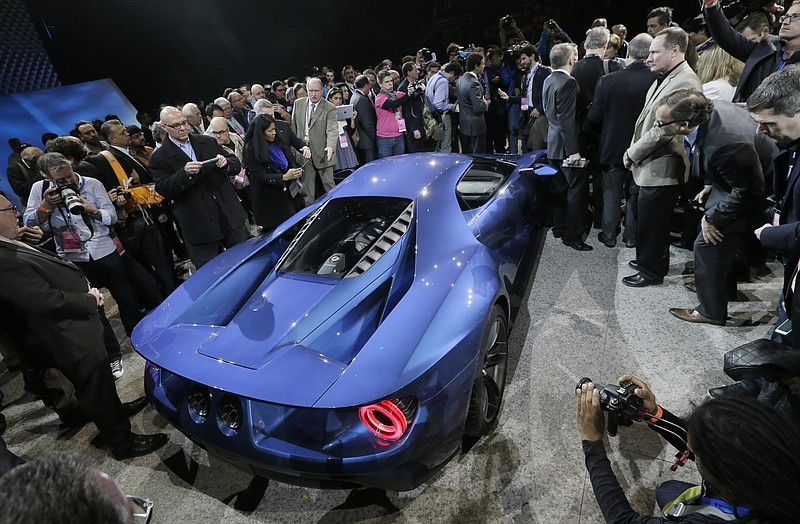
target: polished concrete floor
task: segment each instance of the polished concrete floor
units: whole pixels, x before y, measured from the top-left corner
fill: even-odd
[[[80,451],[115,479],[125,492],[155,500],[154,523],[211,522],[240,523],[259,522],[326,523],[381,522],[428,523],[432,522],[583,523],[603,522],[583,464],[583,456],[574,420],[574,385],[584,375],[600,383],[615,381],[622,373],[633,372],[647,381],[663,405],[681,415],[703,400],[708,387],[729,382],[721,370],[724,351],[769,333],[782,275],[775,263],[752,283],[740,284],[740,301],[731,303],[729,328],[689,324],[671,317],[669,307],[694,307],[697,299],[682,285],[690,280],[691,252],[672,249],[672,268],[664,285],[640,289],[626,288],[619,280],[632,272],[627,266],[634,249],[604,247],[593,235],[588,241],[596,250],[579,254],[548,235],[534,277],[511,334],[511,365],[498,429],[455,458],[434,478],[414,491],[399,493],[373,490],[331,491],[309,489],[256,479],[213,458],[171,427],[150,407],[132,419],[136,432],[167,431],[170,444],[151,455],[119,463],[90,444],[97,432],[91,424],[76,432],[64,431],[54,414],[24,392],[19,374],[1,373],[0,384],[6,396],[4,412],[9,426],[4,437],[12,450],[30,459],[49,449]],[[653,432],[637,424],[608,439],[607,448],[623,488],[638,511],[652,513],[655,485],[666,479],[698,480],[697,472],[690,465],[673,474],[669,469],[674,454]],[[116,383],[124,402],[142,394],[143,362],[125,340],[124,377]]]

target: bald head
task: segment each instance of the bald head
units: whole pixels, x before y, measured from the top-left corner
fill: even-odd
[[[187,103],[182,107],[182,112],[191,125],[196,126],[200,126],[202,120],[202,116],[201,112],[199,108],[196,104],[192,103]]]
[[[253,99],[257,101],[266,98],[266,92],[264,87],[260,84],[253,84],[251,88],[251,95]]]
[[[322,81],[318,78],[314,77],[307,82],[306,89],[307,90],[309,99],[314,103],[318,103],[322,96],[322,92],[323,88]]]
[[[160,113],[160,121],[162,129],[172,138],[179,142],[184,143],[188,140],[189,128],[189,123],[182,113],[176,107],[170,106],[165,106]]]

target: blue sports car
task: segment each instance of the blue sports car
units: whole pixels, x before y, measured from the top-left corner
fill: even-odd
[[[210,452],[257,475],[306,486],[339,488],[368,486],[400,491],[412,489],[428,479],[458,451],[464,435],[481,436],[493,429],[502,401],[507,369],[507,341],[512,313],[530,272],[523,264],[543,238],[536,224],[540,176],[553,174],[541,151],[510,159],[432,153],[401,156],[375,161],[357,170],[334,190],[266,235],[229,249],[201,269],[137,326],[131,341],[146,362],[145,389],[150,401],[169,422]]]

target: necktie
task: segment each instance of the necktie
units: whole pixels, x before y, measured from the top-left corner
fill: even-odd
[[[310,132],[311,121],[312,121],[315,110],[317,105],[316,103],[312,103],[309,110],[308,115],[308,119],[306,129],[306,135],[308,136]]]

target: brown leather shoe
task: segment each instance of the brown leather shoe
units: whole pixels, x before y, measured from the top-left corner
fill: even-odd
[[[703,323],[718,326],[724,326],[726,322],[725,320],[716,320],[705,317],[693,309],[681,308],[671,308],[669,311],[672,315],[681,320],[693,323]]]

